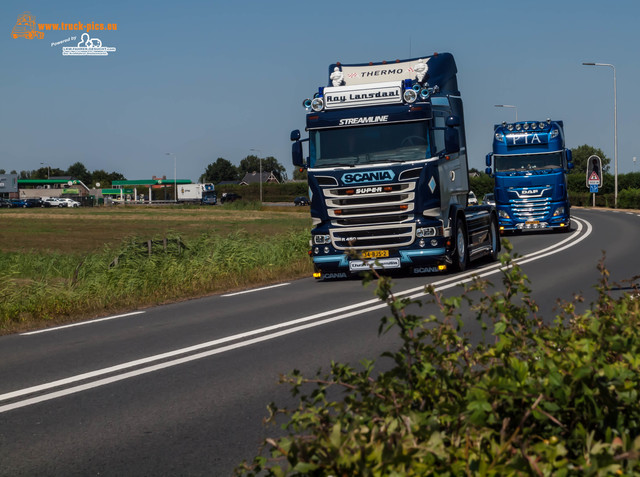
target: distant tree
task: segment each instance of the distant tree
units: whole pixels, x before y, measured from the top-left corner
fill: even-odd
[[[66,173],[66,175],[70,176],[81,181],[88,186],[92,179],[92,175],[87,169],[81,162],[76,162],[69,167]]]
[[[31,172],[31,179],[47,179],[49,174],[49,168],[47,167],[42,167],[36,170],[32,171]]]
[[[587,166],[588,158],[593,155],[600,157],[602,164],[603,172],[609,172],[609,166],[611,159],[606,157],[602,150],[585,144],[571,149],[574,166],[574,173],[585,175],[587,170]]]
[[[304,180],[304,181],[308,180],[308,177],[307,170],[303,168],[296,168],[293,175],[293,179],[299,181]]]
[[[66,176],[67,175],[66,171],[58,168],[51,168],[46,171],[49,172],[49,178]]]
[[[10,174],[17,174],[17,171],[16,170],[12,170],[11,169]]]
[[[118,180],[127,180],[122,174],[114,172],[108,173],[103,170],[96,170],[91,173],[91,176],[89,182],[85,182],[86,185],[90,187],[100,183],[100,188],[110,188],[113,181]]]
[[[22,170],[18,175],[18,179],[31,179],[33,174],[36,171],[26,171]],[[45,177],[46,179],[46,174]]]
[[[278,162],[273,156],[262,158],[262,172],[272,172],[280,182],[285,182],[288,178],[285,167]],[[240,161],[239,171],[241,176],[243,176],[247,173],[258,172],[260,171],[260,157],[253,155],[249,155]]]
[[[0,169],[0,174],[6,174],[6,173],[5,169]]]
[[[238,168],[229,161],[220,157],[215,162],[208,165],[204,173],[200,178],[201,183],[212,183],[216,184],[222,181],[234,181],[239,179]]]

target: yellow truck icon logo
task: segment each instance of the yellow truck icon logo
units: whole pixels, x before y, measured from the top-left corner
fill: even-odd
[[[36,25],[34,16],[32,16],[30,12],[24,12],[18,17],[15,25],[12,30],[12,35],[14,39],[21,37],[31,39],[35,38],[44,39],[44,32],[39,31]]]

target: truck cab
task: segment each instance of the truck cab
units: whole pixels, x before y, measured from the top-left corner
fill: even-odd
[[[497,234],[495,211],[488,207],[467,210],[469,188],[463,107],[456,76],[457,70],[452,54],[444,53],[422,58],[401,61],[345,65],[338,63],[329,66],[329,84],[304,101],[308,138],[302,140],[299,129],[291,133],[293,164],[307,169],[312,222],[311,251],[317,278],[345,278],[373,267],[388,270],[403,269],[415,274],[442,272],[450,268],[464,269],[470,259],[496,252],[499,245],[490,237]],[[308,142],[309,157],[305,159],[302,152],[302,142]]]
[[[571,223],[566,174],[573,168],[571,151],[565,148],[564,126],[562,121],[547,121],[527,121],[512,123],[504,123],[494,126],[493,152],[486,156],[487,173],[493,175],[495,182],[494,194],[501,232],[551,229],[568,231]]]

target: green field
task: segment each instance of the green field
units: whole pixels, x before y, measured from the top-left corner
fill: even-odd
[[[309,208],[285,207],[266,207],[241,202],[221,207],[112,207],[65,209],[4,209],[0,211],[2,226],[0,230],[0,333],[9,333],[158,304],[310,275],[312,266],[307,254],[310,224]]]

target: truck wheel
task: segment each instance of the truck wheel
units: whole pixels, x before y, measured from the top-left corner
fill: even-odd
[[[490,257],[492,261],[496,261],[498,258],[498,254],[500,250],[500,241],[499,236],[498,225],[496,219],[492,217],[490,225],[489,234],[489,241],[491,246],[491,250]]]
[[[456,222],[455,250],[454,259],[454,266],[456,271],[462,271],[466,270],[468,262],[468,249],[467,247],[468,243],[466,229],[462,219],[458,218]]]

